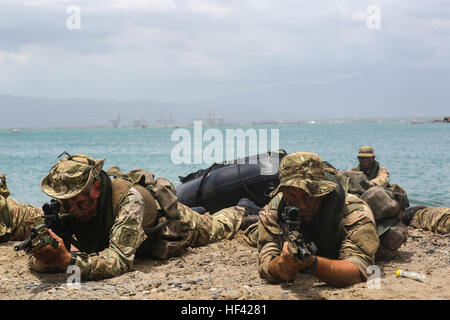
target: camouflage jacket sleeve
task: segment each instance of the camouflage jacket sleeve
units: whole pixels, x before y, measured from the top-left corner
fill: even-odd
[[[341,213],[340,228],[343,235],[343,240],[340,247],[339,260],[346,260],[352,262],[359,270],[364,280],[367,280],[367,267],[374,264],[375,254],[379,246],[379,238],[376,231],[376,227],[374,217],[372,211],[366,203],[355,195],[348,194],[345,203],[344,207]]]
[[[263,208],[260,213],[260,220],[258,224],[258,233],[259,235],[257,245],[259,252],[259,265],[258,270],[261,278],[263,278],[270,282],[279,282],[283,280],[270,275],[268,267],[270,262],[274,257],[281,255],[282,243],[282,237],[279,235],[280,231],[277,220],[277,211],[279,203],[282,197],[282,193],[279,193],[272,201]]]
[[[377,186],[386,187],[389,183],[389,177],[390,173],[389,172],[386,168],[382,167],[380,167],[376,178],[371,180],[371,182],[375,183]]]
[[[131,188],[129,192],[120,205],[116,219],[111,230],[109,247],[100,252],[91,254],[79,253],[76,260],[75,265],[79,267],[81,272],[81,278],[84,280],[95,280],[114,277],[127,272],[131,267],[133,263],[136,251],[140,245],[146,238],[142,225],[144,213],[144,201],[141,195],[135,188]]]
[[[127,272],[132,266],[137,248],[146,238],[142,225],[142,221],[144,213],[144,201],[141,195],[135,188],[131,188],[129,192],[119,205],[119,210],[114,223],[111,229],[109,247],[100,252],[89,254],[81,252],[77,254],[75,265],[80,268],[81,280],[97,280],[114,277]],[[30,256],[29,266],[36,271],[41,272],[50,272],[52,273],[64,271],[53,268],[43,268],[36,264],[34,257]]]

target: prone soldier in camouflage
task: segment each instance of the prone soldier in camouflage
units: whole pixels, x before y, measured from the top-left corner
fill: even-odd
[[[403,215],[402,220],[404,224],[413,228],[421,229],[442,234],[446,234],[450,233],[450,208],[446,207],[434,207],[418,206],[414,206],[406,209]]]
[[[6,184],[6,175],[0,173],[0,242],[15,241],[24,240],[29,234],[32,228],[42,223],[43,223],[42,215],[43,215],[42,209],[25,204],[9,197],[10,193]]]
[[[324,166],[320,157],[314,153],[298,152],[286,156],[280,163],[280,185],[273,191],[274,199],[260,211],[260,220],[258,224],[259,274],[270,282],[276,282],[295,279],[299,271],[310,273],[317,278],[332,286],[341,287],[367,280],[367,266],[374,264],[375,254],[379,246],[379,240],[372,211],[366,203],[355,195],[349,194],[343,189],[339,180],[324,170]],[[291,244],[282,240],[278,218],[279,210],[283,210],[287,206],[293,206],[298,208],[300,212],[301,224],[300,231],[306,242],[313,241],[317,247],[317,253],[309,258],[301,261],[292,255]]]
[[[245,214],[243,207],[233,207],[221,210],[213,215],[206,214],[201,215],[180,203],[173,203],[176,211],[170,213],[163,211],[162,200],[136,181],[152,180],[154,175],[135,175],[137,179],[127,179],[123,177],[110,177],[108,173],[102,170],[104,159],[96,160],[84,155],[73,155],[60,160],[43,180],[40,186],[44,193],[60,201],[63,210],[71,220],[72,244],[80,251],[71,253],[66,248],[61,238],[50,230],[49,233],[60,243],[57,249],[47,246],[33,252],[29,262],[31,269],[42,272],[63,272],[71,265],[79,266],[82,280],[95,280],[114,277],[129,271],[136,255],[152,256],[166,258],[182,254],[183,250],[189,246],[199,246],[232,237],[240,228]]]
[[[362,146],[359,150],[358,155],[359,165],[351,169],[353,171],[362,171],[368,177],[369,183],[373,186],[378,185],[376,186],[387,187],[389,184],[389,178],[390,172],[385,168],[380,166],[378,162],[375,158],[373,147],[369,146]]]

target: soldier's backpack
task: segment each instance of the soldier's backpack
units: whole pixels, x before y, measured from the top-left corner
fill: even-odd
[[[397,221],[392,225],[387,227],[381,235],[379,233],[380,246],[376,253],[375,258],[378,261],[382,260],[385,261],[390,260],[395,257],[397,252],[401,246],[406,240],[408,235],[408,228],[401,221]],[[380,223],[378,223],[378,229],[380,229]]]
[[[179,217],[178,210],[178,201],[176,195],[176,191],[172,183],[168,180],[164,178],[158,178],[155,180],[154,174],[144,169],[135,169],[127,173],[123,173],[116,165],[107,170],[108,175],[124,179],[130,180],[146,188],[151,193],[158,203],[165,216],[170,219],[176,219]]]
[[[379,186],[373,186],[361,195],[361,199],[365,201],[371,208],[375,218],[377,221],[385,219],[399,219],[401,214],[401,208],[400,204],[394,197],[392,192],[388,188],[384,188]]]
[[[401,222],[401,218],[404,211],[409,205],[409,201],[405,190],[396,184],[389,185],[388,187],[375,186],[371,187],[364,173],[359,171],[339,170],[337,175],[349,178],[347,192],[357,195],[367,203],[373,212],[377,227],[377,231],[380,241],[380,247],[376,254],[376,260],[389,260],[393,258],[402,244],[407,240],[408,228]]]
[[[397,185],[391,185],[388,187],[384,187],[376,186],[372,187],[366,191],[361,195],[361,199],[368,203],[372,210],[374,214],[376,220],[381,220],[391,218],[398,220],[405,209],[409,206],[409,202],[406,193],[402,188]]]
[[[401,246],[407,239],[408,233],[408,229],[406,225],[402,223],[401,219],[404,211],[409,205],[409,201],[405,190],[396,184],[392,184],[387,187],[382,188],[389,198],[392,200],[391,207],[384,205],[380,205],[380,200],[377,204],[373,203],[374,207],[380,207],[385,209],[384,211],[380,209],[375,211],[378,216],[376,219],[377,225],[377,231],[380,241],[380,247],[376,254],[376,260],[389,260],[393,258]],[[363,193],[362,198],[366,198],[372,202],[377,202],[370,198],[370,195],[364,195]],[[373,187],[365,192],[367,193],[376,187]]]
[[[140,169],[135,169],[127,173],[123,173],[116,165],[107,171],[108,175],[131,181],[146,188],[157,202],[158,215],[154,226],[144,229],[148,239],[137,249],[137,255],[146,254],[150,253],[153,256],[163,259],[181,255],[188,243],[188,234],[190,230],[189,223],[180,219],[181,217],[178,208],[178,201],[175,188],[171,182],[164,178],[155,178],[154,174],[146,170]]]
[[[353,194],[360,196],[367,190],[370,188],[370,184],[368,179],[365,174],[361,171],[342,170],[338,170],[336,174],[338,176],[343,176],[348,178],[348,183],[347,192]]]

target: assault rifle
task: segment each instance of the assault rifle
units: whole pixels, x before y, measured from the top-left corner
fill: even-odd
[[[49,203],[45,203],[42,208],[44,213],[42,217],[44,218],[44,224],[42,224],[32,228],[29,237],[14,247],[14,251],[19,251],[24,250],[28,254],[33,252],[44,246],[49,245],[53,246],[54,248],[58,247],[59,242],[48,233],[48,229],[50,229],[57,234],[62,233],[64,229],[62,220],[59,215],[60,209],[60,203],[53,199]]]
[[[301,222],[300,217],[300,213],[298,208],[291,206],[286,206],[284,210],[280,212],[279,217],[279,224],[281,228],[281,233],[279,234],[283,237],[283,241],[287,241],[292,244],[295,249],[292,253],[301,261],[307,260],[310,256],[315,254],[317,252],[317,248],[314,242],[306,243],[300,231]]]

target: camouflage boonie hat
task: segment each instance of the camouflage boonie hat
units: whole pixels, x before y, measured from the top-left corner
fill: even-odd
[[[56,163],[41,183],[41,188],[44,193],[53,198],[61,200],[68,199],[76,196],[84,191],[89,186],[93,183],[94,178],[98,179],[104,163],[104,159],[95,160],[92,158],[82,154],[77,154],[64,158]]]
[[[374,152],[373,147],[369,146],[363,146],[359,148],[358,157],[371,157],[375,156]]]
[[[272,198],[279,192],[281,187],[293,187],[303,189],[310,197],[319,197],[327,194],[334,190],[338,185],[325,179],[325,174],[323,161],[317,154],[306,152],[297,152],[284,157],[281,162],[279,171],[280,183],[276,189],[271,194]]]

